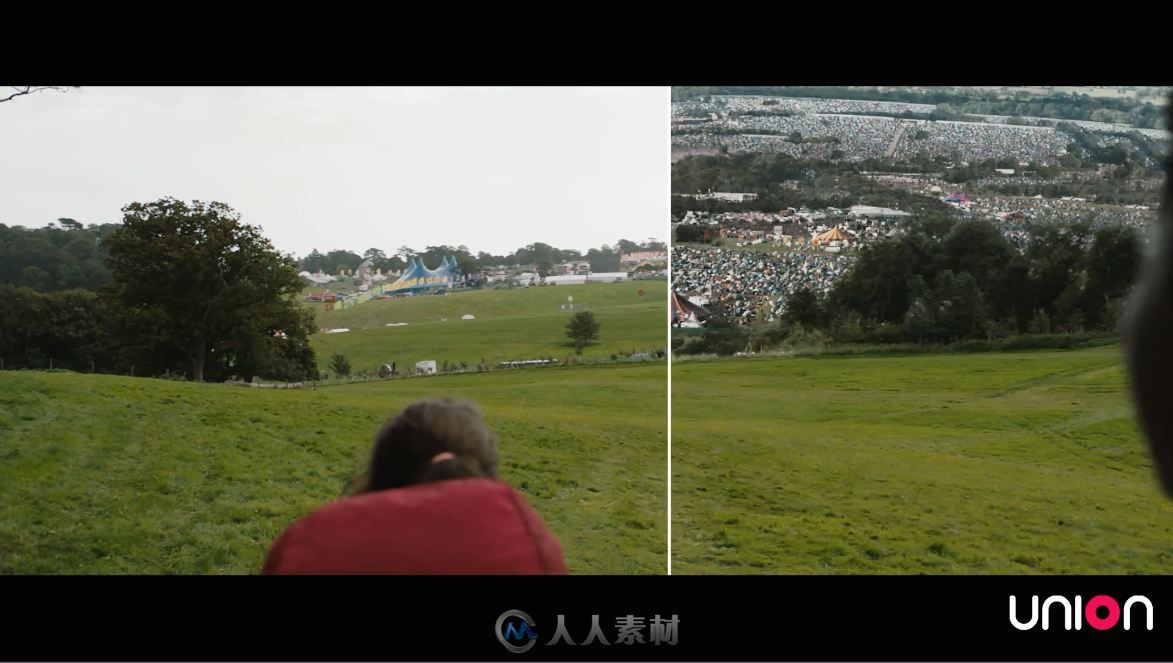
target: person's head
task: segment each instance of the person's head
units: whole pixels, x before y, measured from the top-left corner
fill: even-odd
[[[370,463],[355,492],[364,493],[447,479],[480,477],[496,479],[498,460],[496,438],[484,423],[478,410],[471,403],[450,399],[434,399],[414,402],[389,421],[377,434]]]

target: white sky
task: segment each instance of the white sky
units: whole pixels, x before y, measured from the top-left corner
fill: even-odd
[[[279,250],[301,256],[314,249],[363,251],[374,246],[391,254],[403,244],[418,250],[443,243],[501,255],[534,241],[583,251],[619,240],[668,239],[670,160],[670,88],[491,88],[241,87],[131,88],[89,87],[64,93],[44,92],[0,104],[0,223],[37,228],[64,216],[86,224],[119,222],[123,205],[166,197],[227,203],[241,214],[244,222],[260,226]]]

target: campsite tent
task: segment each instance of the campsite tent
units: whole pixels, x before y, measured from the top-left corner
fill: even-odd
[[[672,325],[677,326],[698,326],[709,318],[710,314],[707,309],[691,301],[686,297],[673,290],[671,294],[671,305]]]

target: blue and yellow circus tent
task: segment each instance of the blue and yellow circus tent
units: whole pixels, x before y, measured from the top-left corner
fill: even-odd
[[[454,257],[450,256],[442,259],[440,266],[434,270],[428,269],[424,264],[422,258],[417,262],[415,258],[410,258],[408,266],[396,281],[384,286],[383,291],[388,293],[399,292],[408,292],[444,288],[462,283],[465,278],[459,273],[457,263]]]

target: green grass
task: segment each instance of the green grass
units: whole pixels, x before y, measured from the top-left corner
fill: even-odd
[[[397,362],[400,367],[411,366],[421,360],[464,362],[473,367],[483,359],[490,364],[511,360],[524,360],[547,356],[560,359],[575,355],[564,328],[574,312],[559,309],[573,295],[575,310],[593,310],[600,324],[600,340],[584,350],[582,357],[588,360],[609,360],[613,353],[663,350],[666,346],[666,283],[663,279],[613,284],[595,284],[456,292],[444,296],[430,295],[384,300],[374,300],[346,309],[326,312],[321,304],[313,304],[320,328],[350,328],[350,332],[335,334],[315,334],[311,340],[322,370],[329,370],[330,356],[336,352],[346,355],[354,370],[374,369],[385,363]],[[407,327],[387,327],[387,323],[407,323]],[[474,315],[476,320],[461,320],[464,314]]]
[[[561,541],[571,573],[662,574],[666,563],[666,366],[657,364],[536,369],[400,380],[308,390],[266,390],[110,376],[23,372],[0,372],[0,573],[69,574],[245,574],[258,572],[269,544],[290,522],[338,496],[367,458],[376,429],[408,401],[447,394],[475,400],[500,439],[503,478],[524,493]]]
[[[1173,566],[1173,504],[1160,494],[1130,406],[1119,346],[1066,351],[898,356],[870,356],[717,361],[679,364],[673,367],[673,573],[1009,573],[1167,573]]]
[[[1093,97],[1116,98],[1151,98],[1155,105],[1164,105],[1158,100],[1166,100],[1166,95],[1140,95],[1136,89],[1128,89],[1122,92],[1113,87],[1105,88],[1101,88],[1093,86],[1056,86],[1053,91],[1057,94],[1084,94]]]

